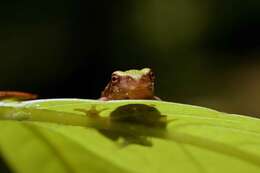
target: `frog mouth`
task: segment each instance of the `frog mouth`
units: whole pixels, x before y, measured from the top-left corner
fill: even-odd
[[[128,96],[128,100],[130,98],[140,99],[151,98],[153,94],[153,91],[152,91],[147,88],[138,88],[140,87],[136,88],[127,92],[126,95],[127,98]]]

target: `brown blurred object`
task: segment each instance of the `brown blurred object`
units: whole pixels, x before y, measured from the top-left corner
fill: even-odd
[[[38,96],[34,94],[25,92],[13,91],[0,91],[0,99],[9,99],[24,100],[32,100],[37,98]]]
[[[240,113],[245,114],[251,114],[260,117],[260,77],[259,79],[260,73],[260,62],[256,62],[249,65],[245,65],[237,71],[234,75],[233,79],[231,79],[231,83],[230,84],[232,92],[232,97],[228,97],[230,98],[226,99],[232,103],[231,109],[233,105],[233,109]]]
[[[260,117],[260,77],[259,79],[260,73],[260,61],[253,61],[249,63],[244,64],[230,72],[225,78],[223,82],[221,87],[226,89],[220,93],[218,92],[214,95],[203,97],[198,98],[190,100],[193,104],[197,104],[202,106],[209,107],[216,109],[220,111],[231,113],[242,114],[256,117]]]

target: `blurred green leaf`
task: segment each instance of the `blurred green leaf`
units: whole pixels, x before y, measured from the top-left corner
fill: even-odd
[[[205,108],[167,102],[144,100],[130,100],[105,102],[93,100],[67,99],[55,99],[51,100],[40,100],[17,103],[1,103],[0,112],[0,155],[12,171],[21,173],[48,172],[80,172],[140,172],[144,173],[169,172],[203,172],[260,172],[260,123],[259,119],[236,115],[228,114]],[[131,123],[109,121],[109,117],[123,106],[132,104],[146,105],[157,110],[162,115],[167,117],[166,128],[160,128]],[[102,122],[79,110],[90,110],[94,107],[97,111],[101,109]]]

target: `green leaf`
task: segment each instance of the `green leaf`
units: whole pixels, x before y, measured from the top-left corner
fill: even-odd
[[[260,120],[244,116],[224,113],[210,109],[194,106],[159,101],[147,100],[101,101],[77,99],[52,99],[15,103],[1,103],[0,110],[0,150],[1,156],[11,171],[22,173],[44,172],[48,173],[53,172],[57,173],[69,172],[81,173],[90,172],[96,173],[103,172],[155,173],[160,172],[166,173],[179,172],[207,172],[211,173],[226,172],[249,172],[256,173],[260,172]],[[146,124],[147,117],[143,119],[141,123],[122,121],[114,121],[111,117],[117,118],[123,114],[129,116],[135,113],[131,112],[131,105],[142,106],[137,112],[139,116],[156,115],[166,117],[165,126],[158,127]],[[100,111],[101,118],[93,117]],[[82,110],[86,110],[85,114]]]

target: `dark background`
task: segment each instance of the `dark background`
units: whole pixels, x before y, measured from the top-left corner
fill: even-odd
[[[125,70],[135,68],[151,67],[157,75],[156,94],[164,100],[204,106],[227,112],[260,116],[260,78],[260,0],[241,1],[235,0],[208,0],[204,1],[180,0],[154,0],[146,1],[142,0],[130,1],[100,1],[59,0],[53,1],[47,0],[43,1],[22,0],[0,2],[0,90],[16,90],[37,93],[43,98],[88,98],[95,99],[99,97],[101,92],[108,81],[111,73],[116,70]]]

